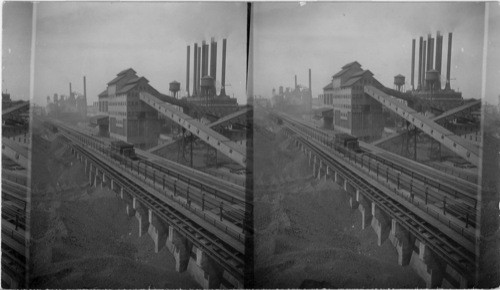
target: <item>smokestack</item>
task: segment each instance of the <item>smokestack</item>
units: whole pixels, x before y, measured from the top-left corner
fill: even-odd
[[[418,88],[420,89],[422,85],[422,79],[421,81],[422,71],[422,57],[423,41],[423,37],[420,37],[419,40],[419,58],[418,75]]]
[[[83,78],[83,82],[84,98],[84,107],[83,109],[85,117],[87,114],[87,106],[86,89],[86,76],[84,76]]]
[[[216,43],[212,37],[211,47],[211,51],[210,70],[210,75],[213,79],[215,84],[216,79],[217,63],[217,41]]]
[[[196,82],[198,96],[202,95],[201,94],[200,82],[201,78],[201,62],[202,64],[201,55],[201,47],[198,47],[198,54],[197,71],[197,84]]]
[[[426,44],[427,44],[425,40],[424,39],[423,46],[423,63],[422,80],[422,86],[425,90],[426,88],[426,86],[425,73],[427,69],[426,64]]]
[[[221,90],[220,94],[221,96],[225,96],[226,95],[225,88],[225,80],[226,62],[226,47],[227,41],[224,37],[223,41],[222,54],[222,63],[221,82]]]
[[[193,72],[193,96],[197,96],[197,82],[198,60],[198,55],[197,50],[198,52],[198,46],[196,42],[194,45],[193,53],[194,51],[194,55]]]
[[[309,69],[309,86],[310,98],[310,102],[309,106],[310,106],[309,110],[312,110],[312,88],[311,73],[311,69]]]
[[[205,54],[206,48],[205,41],[202,41],[202,47],[201,45],[202,50],[201,57],[201,77],[204,77],[205,75],[205,63],[206,59]]]
[[[411,69],[411,82],[412,90],[414,90],[414,80],[415,62],[415,53],[416,41],[414,38],[412,41],[412,52]]]
[[[438,75],[441,76],[442,62],[442,40],[443,40],[442,36],[439,31],[437,31],[436,42],[436,53],[435,68],[438,72]],[[441,82],[440,77],[437,81],[436,87],[440,89],[441,89]]]
[[[189,83],[190,65],[190,47],[188,44],[187,49],[187,60],[186,83],[186,89],[187,95],[189,98]]]
[[[208,75],[208,56],[209,48],[208,43],[207,45],[205,41],[203,41],[202,46],[202,73],[201,77],[204,77]]]
[[[426,71],[428,71],[432,69],[432,52],[431,54],[432,41],[431,34],[428,34],[427,45],[427,51],[426,60],[427,58],[426,67]]]
[[[295,84],[294,89],[297,89],[297,75],[295,75]]]
[[[69,86],[69,97],[71,97],[72,91],[72,85],[70,81]]]
[[[430,59],[430,63],[429,70],[434,69],[434,55],[435,39],[433,38],[431,38],[430,49],[430,56],[429,54]]]
[[[452,34],[450,31],[448,39],[448,48],[447,63],[447,67],[446,84],[445,89],[448,90],[450,90],[451,89],[450,80],[451,60],[452,44]]]

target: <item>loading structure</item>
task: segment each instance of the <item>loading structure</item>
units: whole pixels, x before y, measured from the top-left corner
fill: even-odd
[[[397,101],[389,95],[374,87],[367,84],[364,88],[364,92],[387,108],[401,117],[443,145],[467,161],[477,166],[479,162],[479,147],[456,135],[433,121],[407,106]]]
[[[241,166],[246,167],[246,149],[236,144],[228,138],[218,133],[189,116],[181,112],[174,107],[146,92],[141,92],[138,97],[147,104],[176,123],[181,126],[195,136],[199,138],[231,159]]]

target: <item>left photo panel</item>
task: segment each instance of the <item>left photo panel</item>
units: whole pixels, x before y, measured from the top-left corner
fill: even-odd
[[[247,104],[246,79],[248,7],[246,3],[40,2],[3,2],[2,93],[2,288],[244,288],[252,285],[253,212],[250,152],[252,147],[252,108]]]

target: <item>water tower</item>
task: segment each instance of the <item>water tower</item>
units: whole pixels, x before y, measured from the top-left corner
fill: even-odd
[[[169,90],[175,98],[177,98],[177,94],[180,90],[180,83],[176,81],[174,81],[169,84]]]
[[[394,77],[394,85],[396,90],[402,92],[405,88],[405,77],[403,75],[399,74]]]

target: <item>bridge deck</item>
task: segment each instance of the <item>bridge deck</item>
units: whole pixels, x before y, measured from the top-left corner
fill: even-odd
[[[14,141],[7,138],[2,138],[2,154],[6,155],[7,157],[16,163],[25,168],[28,168],[29,163],[28,158],[29,160],[29,149],[21,145]]]
[[[425,116],[419,114],[414,110],[390,98],[391,97],[373,86],[365,86],[364,91],[380,103],[411,123],[417,128],[423,131],[434,139],[448,148],[466,160],[477,166],[479,162],[479,151],[478,147],[439,125]]]
[[[27,101],[22,103],[8,108],[4,110],[2,110],[2,117],[4,118],[8,115],[12,113],[15,113],[16,111],[24,109],[25,107],[29,107],[29,101],[28,103]]]
[[[140,99],[155,109],[186,129],[199,138],[221,152],[232,160],[244,167],[246,166],[246,150],[243,148],[237,145],[231,140],[216,132],[207,126],[202,124],[191,117],[177,110],[170,105],[145,92],[140,92]]]

